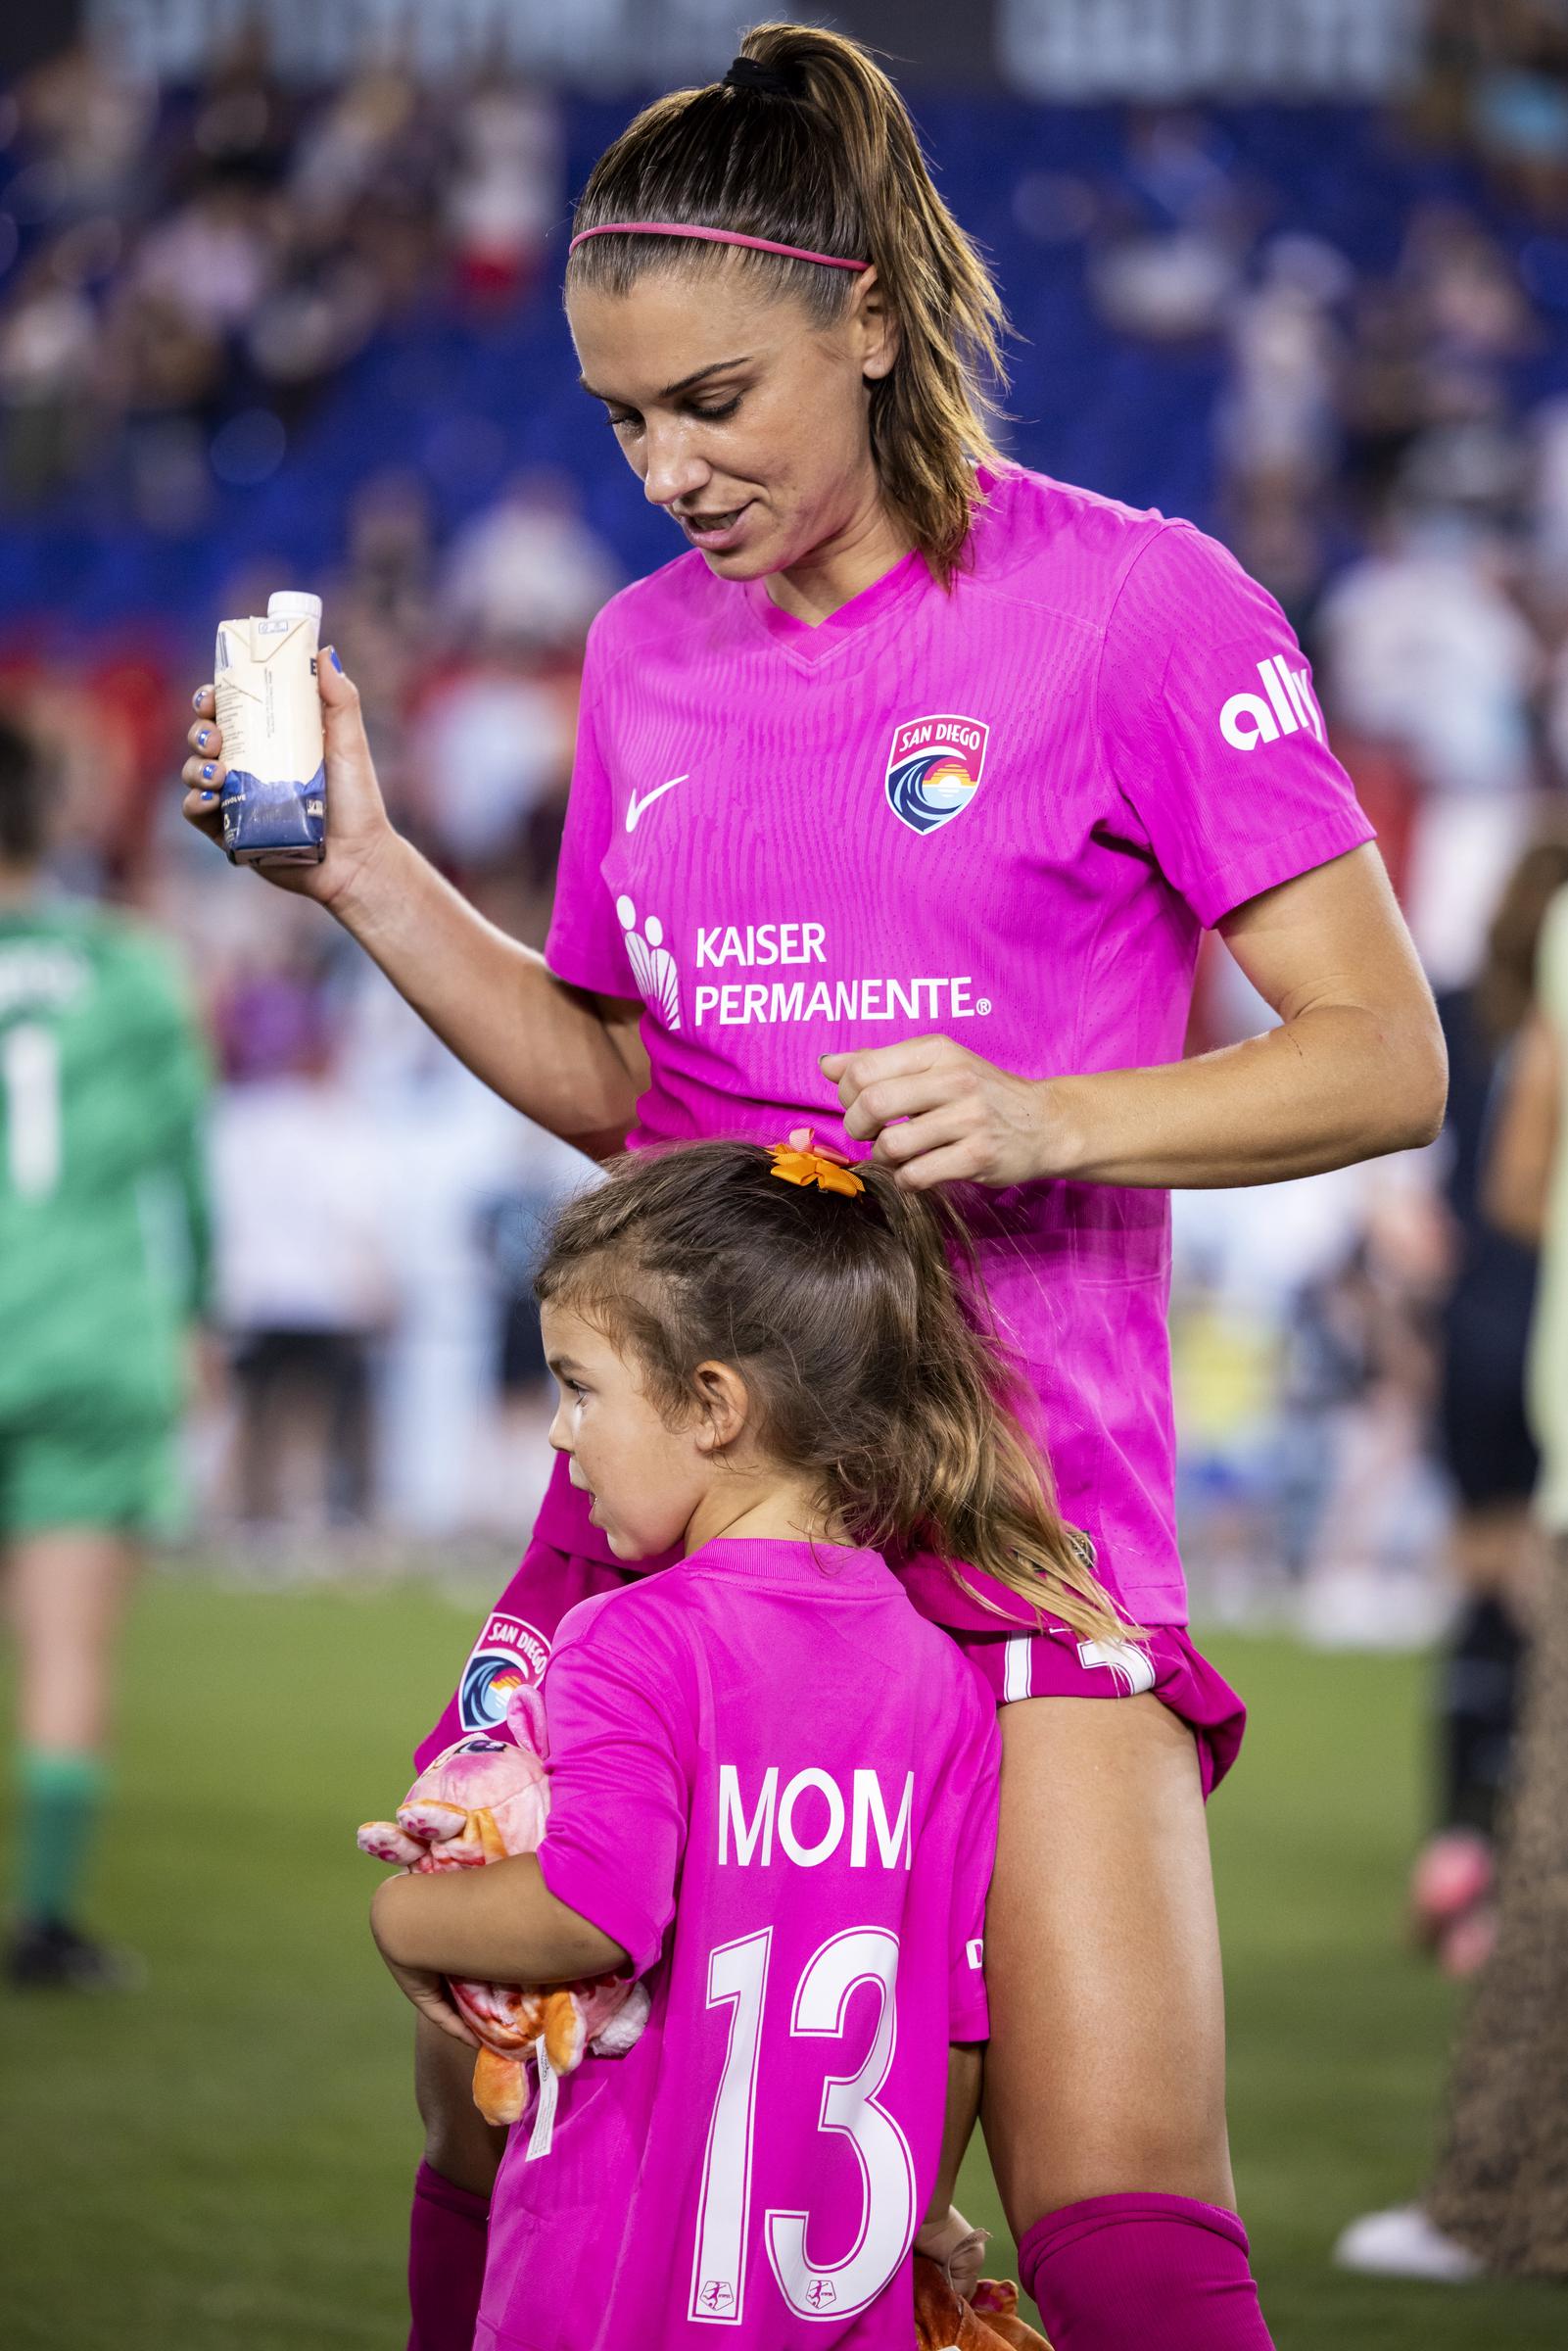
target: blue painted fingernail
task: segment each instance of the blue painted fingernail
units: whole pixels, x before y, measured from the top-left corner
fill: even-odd
[[[334,669],[343,675],[343,665],[334,647],[329,649],[330,657]]]
[[[208,689],[204,687],[196,692],[192,697],[192,703],[194,708],[200,711],[203,702]]]
[[[198,731],[196,739],[197,747],[204,750],[210,739],[210,730],[204,727]]]
[[[204,791],[200,796],[203,803],[209,803],[214,801],[219,796],[214,791]]]
[[[211,781],[214,773],[215,763],[212,763],[203,766],[201,773],[204,781]]]

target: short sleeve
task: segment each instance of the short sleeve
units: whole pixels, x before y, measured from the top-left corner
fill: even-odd
[[[949,2040],[962,2042],[987,2039],[989,2026],[983,1968],[984,1914],[997,1844],[1000,1743],[993,1701],[972,1667],[965,1666],[974,1679],[973,1728],[950,1765],[951,1783],[962,1807],[955,1865],[949,1958]]]
[[[550,1769],[550,1810],[538,1860],[551,1894],[628,1950],[639,1974],[655,1962],[672,1916],[689,1817],[692,1766],[689,1695],[680,1651],[670,1641],[652,1639],[642,1610],[632,1626],[614,1594],[573,1608],[562,1622],[544,1684]]]
[[[592,629],[584,667],[576,747],[550,924],[545,951],[546,965],[561,981],[599,993],[635,999],[640,993],[602,870],[611,840],[614,816],[611,781],[598,742],[600,666]]]
[[[1282,610],[1222,547],[1186,524],[1171,523],[1157,530],[1133,558],[1108,621],[1097,686],[1099,724],[1113,778],[1136,817],[1163,873],[1206,928],[1250,897],[1330,860],[1375,838],[1346,772],[1330,749],[1307,665]]]

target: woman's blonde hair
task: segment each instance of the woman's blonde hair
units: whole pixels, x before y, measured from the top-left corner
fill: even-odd
[[[739,54],[779,78],[780,89],[719,84],[668,94],[642,112],[598,161],[575,211],[574,234],[632,219],[723,228],[820,253],[871,262],[899,331],[900,349],[890,373],[869,387],[872,449],[885,502],[945,587],[958,563],[979,494],[974,465],[1002,463],[989,430],[1005,379],[1000,347],[1006,321],[999,294],[979,255],[938,196],[907,108],[894,85],[862,45],[825,29],[776,22],[747,31]],[[571,255],[566,285],[624,293],[648,268],[736,266],[767,274],[825,326],[842,316],[858,280],[851,271],[741,249],[654,236],[599,234]]]
[[[974,1567],[1087,1638],[1117,1642],[1138,1637],[1096,1579],[1091,1544],[1058,1514],[1047,1468],[1015,1416],[1018,1383],[963,1307],[949,1253],[965,1254],[968,1239],[954,1211],[936,1195],[904,1192],[884,1167],[858,1164],[865,1189],[853,1198],[779,1180],[768,1149],[742,1141],[715,1140],[625,1156],[601,1186],[571,1202],[557,1221],[536,1284],[538,1298],[582,1313],[637,1361],[656,1409],[675,1426],[701,1409],[693,1374],[702,1363],[721,1360],[740,1371],[758,1415],[759,1442],[780,1464],[812,1476],[842,1536],[876,1550],[938,1555],[961,1587],[1008,1623],[1007,1611],[967,1580]]]

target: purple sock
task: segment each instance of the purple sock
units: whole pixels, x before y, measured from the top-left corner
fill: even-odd
[[[443,2178],[422,2160],[416,2176],[410,2225],[408,2280],[411,2326],[406,2351],[471,2351],[477,2321],[485,2262],[489,2200]]]
[[[1191,2199],[1159,2193],[1123,2193],[1089,2198],[1049,2214],[1027,2231],[1019,2247],[1022,2277],[1038,2305],[1055,2351],[1272,2351],[1250,2268],[1247,2236],[1235,2213]]]

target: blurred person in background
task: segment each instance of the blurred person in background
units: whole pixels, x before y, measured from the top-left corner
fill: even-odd
[[[1447,2134],[1437,2170],[1419,2203],[1363,2217],[1347,2230],[1335,2251],[1340,2267],[1456,2283],[1493,2274],[1568,2279],[1568,1151],[1563,1144],[1568,1064],[1568,894],[1554,894],[1542,927],[1534,1003],[1511,1057],[1482,1189],[1482,1207],[1497,1227],[1525,1248],[1540,1246],[1539,1289],[1529,1351],[1528,1403],[1541,1464],[1534,1509],[1549,1543],[1534,1621],[1512,1799],[1506,1818],[1498,1876],[1496,1945],[1477,1986],[1451,2072]]]
[[[444,568],[443,597],[446,623],[457,641],[543,653],[580,646],[594,615],[623,583],[619,567],[581,515],[580,503],[570,479],[548,468],[534,466],[508,481],[498,500],[457,532]]]
[[[458,286],[472,301],[499,308],[515,301],[528,290],[540,267],[547,236],[563,199],[562,142],[558,101],[551,91],[491,72],[479,80],[459,109],[455,125],[456,164],[446,192],[447,225]]]
[[[1414,1919],[1449,1973],[1470,1976],[1483,1964],[1493,1943],[1493,1845],[1508,1778],[1535,1550],[1531,1498],[1539,1463],[1525,1414],[1526,1353],[1536,1283],[1536,1248],[1494,1223],[1482,1194],[1485,1158],[1515,1040],[1531,1010],[1537,949],[1545,909],[1568,879],[1568,841],[1547,839],[1528,849],[1511,877],[1491,926],[1487,959],[1474,984],[1437,996],[1451,1067],[1443,1194],[1451,1220],[1451,1277],[1441,1315],[1441,1377],[1436,1418],[1439,1452],[1455,1496],[1449,1563],[1459,1593],[1457,1615],[1443,1640],[1437,1693],[1439,1828],[1417,1863],[1411,1887]]]
[[[0,1559],[19,1669],[14,1916],[5,1966],[17,1988],[110,1990],[133,1979],[129,1961],[82,1932],[81,1909],[91,1840],[105,1801],[114,1650],[126,1600],[146,1538],[169,1523],[174,1504],[173,1444],[185,1391],[187,1334],[207,1296],[209,1209],[204,1154],[205,1057],[181,987],[163,948],[120,918],[52,894],[45,874],[51,779],[37,747],[0,720]]]
[[[1543,668],[1540,645],[1514,595],[1509,543],[1459,515],[1400,504],[1383,513],[1370,551],[1336,579],[1318,610],[1317,625],[1335,717],[1365,742],[1397,746],[1409,761],[1420,798],[1404,878],[1404,901],[1423,963],[1436,986],[1461,984],[1479,962],[1487,922],[1530,826],[1536,783],[1529,707]]]
[[[373,1117],[343,1082],[321,988],[305,976],[270,972],[239,986],[225,1008],[226,1084],[214,1121],[214,1170],[223,1213],[217,1227],[215,1313],[229,1343],[236,1412],[234,1504],[246,1531],[319,1532],[362,1525],[372,1516],[372,1346],[391,1313],[396,1284],[385,1242],[390,1220],[384,1140]]]
[[[352,687],[328,654],[320,666],[334,817],[324,863],[268,877],[332,908],[448,1044],[518,1107],[586,1149],[781,1124],[814,1116],[921,1184],[966,1178],[990,1202],[980,1252],[991,1302],[1022,1356],[1068,1514],[1090,1530],[1144,1634],[1131,1657],[1103,1659],[1001,1601],[955,1620],[1003,1705],[1003,1827],[987,1957],[994,1997],[986,2136],[1024,2272],[1054,2332],[1106,2350],[1248,2351],[1267,2343],[1228,2160],[1218,1950],[1202,1798],[1235,1752],[1241,1703],[1191,1644],[1173,1522],[1166,1328],[1167,1187],[1282,1179],[1432,1139],[1444,1087],[1436,1017],[1346,776],[1328,751],[1305,668],[1278,608],[1198,532],[1005,464],[986,428],[999,297],[933,187],[902,100],[862,49],[830,33],[786,24],[754,30],[723,81],[661,101],[607,151],[580,205],[567,294],[581,363],[648,500],[673,514],[692,551],[625,593],[594,625],[554,927],[543,959],[484,922],[388,824]],[[413,2243],[419,2343],[468,2343],[497,2148],[475,2131],[466,2079],[420,2040],[427,2138]],[[548,1640],[565,1601],[613,1588],[599,1534],[562,1472],[506,1603]],[[1180,1060],[1198,935],[1215,926],[1281,1024],[1208,1058]],[[186,815],[213,831],[222,753],[208,690],[197,695]],[[885,973],[995,973],[915,984],[928,999],[899,1011]],[[952,1589],[918,1559],[905,1564],[912,1595],[939,1614]],[[706,960],[722,964],[736,1017],[701,1019]],[[818,970],[740,985],[731,974],[782,957]],[[929,1027],[974,1016],[974,1048]],[[426,1751],[456,1737],[457,1693]],[[988,727],[1000,773],[979,791]],[[990,715],[925,722],[931,707]]]
[[[566,1198],[592,1178],[590,1164],[578,1153],[531,1122],[515,1122],[514,1160],[504,1183],[479,1205],[476,1231],[492,1277],[497,1322],[493,1359],[494,1409],[488,1446],[489,1464],[487,1523],[511,1535],[527,1508],[537,1510],[541,1493],[538,1470],[545,1457],[540,1443],[554,1409],[554,1389],[546,1364],[539,1310],[533,1286],[549,1222]]]

